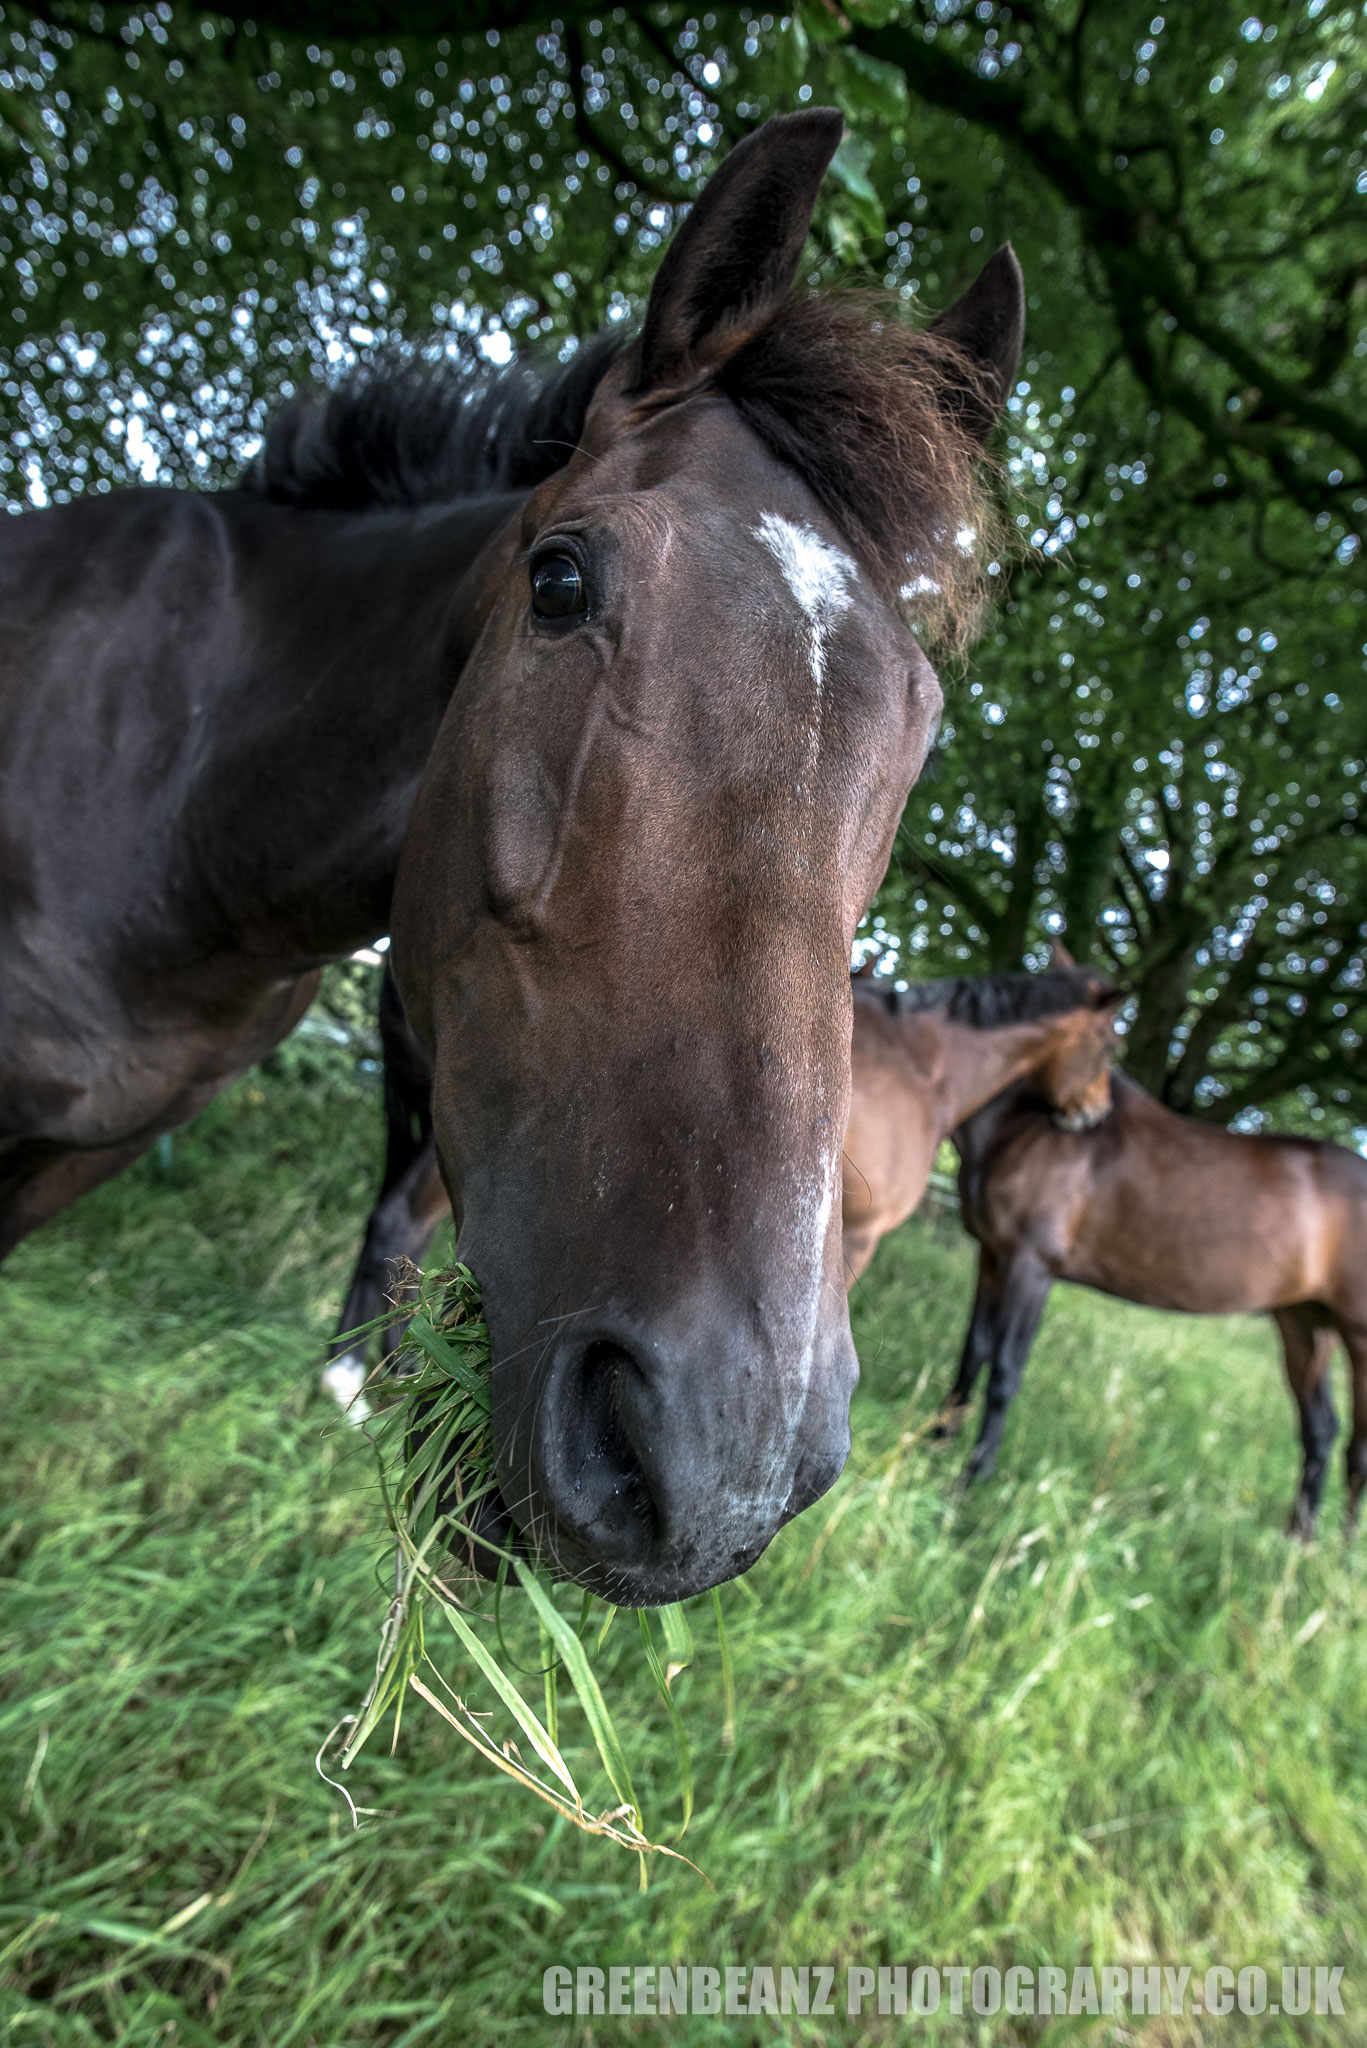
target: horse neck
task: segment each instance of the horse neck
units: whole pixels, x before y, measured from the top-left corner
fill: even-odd
[[[941,1095],[951,1116],[946,1131],[977,1111],[1005,1089],[1029,1075],[1041,1064],[1061,1020],[1057,1017],[998,1026],[981,1027],[944,1020],[944,1087]]]
[[[387,929],[394,875],[418,780],[496,591],[522,495],[502,494],[434,510],[343,515],[301,512],[239,498],[234,513],[245,525],[235,594],[251,650],[223,694],[218,747],[209,749],[195,839],[200,871],[213,877],[223,913],[258,947],[303,962],[348,952]]]

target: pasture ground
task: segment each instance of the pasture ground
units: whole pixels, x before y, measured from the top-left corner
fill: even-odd
[[[355,1769],[357,1799],[390,1814],[357,1834],[312,1767],[321,1735],[357,1699],[377,1641],[380,1533],[367,1453],[315,1391],[320,1343],[340,1295],[372,1176],[378,1115],[372,1087],[288,1075],[244,1082],[177,1140],[168,1172],[146,1161],[19,1250],[0,1287],[0,2040],[24,2048],[164,2043],[356,2048],[618,2040],[1244,2041],[1367,2041],[1367,1639],[1362,1557],[1344,1553],[1337,1467],[1318,1548],[1284,1541],[1298,1443],[1268,1328],[1144,1315],[1079,1293],[1056,1295],[1006,1436],[1000,1476],[962,1503],[949,1490],[963,1448],[936,1453],[919,1436],[951,1375],[972,1286],[969,1248],[946,1224],[916,1223],[884,1245],[854,1304],[862,1367],[850,1472],[724,1600],[737,1676],[736,1743],[724,1750],[719,1662],[700,1603],[697,1665],[679,1684],[696,1753],[699,1809],[684,1845],[714,1882],[660,1862],[641,1896],[634,1859],[551,1822],[414,1701],[392,1762],[376,1742]],[[700,1961],[1345,1963],[1342,2019],[1064,2020],[548,2020],[539,2006],[545,1964]],[[677,1819],[672,1738],[627,1620],[609,1636],[604,1657],[654,1827]],[[561,1737],[594,1779],[567,1709]]]

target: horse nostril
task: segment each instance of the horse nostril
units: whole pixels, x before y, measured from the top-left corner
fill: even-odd
[[[639,1369],[629,1350],[612,1340],[598,1338],[558,1360],[543,1418],[541,1456],[543,1483],[557,1520],[599,1551],[625,1559],[637,1557],[652,1546],[659,1532],[656,1502],[631,1433],[629,1412]]]

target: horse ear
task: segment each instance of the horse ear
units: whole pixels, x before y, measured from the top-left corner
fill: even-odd
[[[947,396],[963,425],[978,441],[985,441],[995,425],[1013,386],[1024,336],[1025,306],[1023,274],[1010,243],[1002,245],[990,258],[974,282],[955,303],[931,322],[929,331],[954,343],[968,360],[972,374]]]
[[[1115,1013],[1126,999],[1126,990],[1111,988],[1100,988],[1095,993],[1093,999],[1094,1009],[1099,1013]]]
[[[835,108],[811,108],[771,119],[740,142],[723,160],[673,239],[657,271],[646,312],[629,396],[641,397],[685,387],[710,374],[767,326],[793,283],[824,173],[842,137],[844,120]]]
[[[1059,940],[1055,939],[1051,944],[1050,955],[1050,970],[1058,970],[1074,968],[1077,963],[1068,948]]]

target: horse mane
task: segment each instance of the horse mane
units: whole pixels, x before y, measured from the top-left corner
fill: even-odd
[[[773,454],[797,472],[864,559],[889,597],[939,644],[962,645],[971,636],[985,597],[995,519],[982,478],[982,450],[966,424],[965,396],[984,380],[958,347],[930,329],[910,327],[898,301],[872,291],[796,293],[718,372],[714,383]],[[428,345],[388,350],[328,388],[307,387],[275,411],[243,485],[279,504],[350,511],[432,505],[503,489],[530,489],[569,460],[600,382],[633,338],[620,331],[601,334],[562,363],[523,361],[495,371],[474,356]]]
[[[884,1003],[892,1015],[905,1016],[941,1009],[950,1021],[979,1029],[991,1029],[1094,1007],[1100,983],[1089,970],[1075,967],[1038,973],[1010,972],[915,982],[906,989],[881,988],[868,978],[856,979],[855,990]]]
[[[529,489],[566,464],[581,435],[592,397],[627,342],[621,333],[607,333],[579,349],[565,362],[519,362],[497,370],[479,360],[468,346],[457,353],[431,346],[387,349],[329,387],[306,386],[286,400],[270,417],[262,446],[244,478],[244,486],[276,502],[300,508],[357,511],[433,506],[502,490]]]

